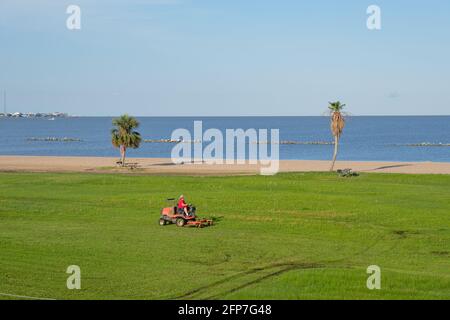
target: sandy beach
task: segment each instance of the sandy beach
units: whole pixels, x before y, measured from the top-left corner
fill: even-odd
[[[128,162],[137,164],[137,168],[133,170],[126,168],[121,168],[116,165],[117,158],[97,157],[55,157],[33,156],[0,156],[0,171],[5,172],[83,172],[106,173],[125,173],[158,174],[203,175],[233,175],[256,174],[260,172],[258,165],[243,164],[237,165],[213,165],[202,163],[189,163],[177,165],[173,164],[170,159],[144,158],[129,158]],[[423,174],[450,174],[450,163],[426,162],[373,162],[337,161],[336,169],[350,168],[359,172],[386,173]],[[302,160],[281,160],[280,165],[280,172],[324,172],[329,170],[330,161]]]

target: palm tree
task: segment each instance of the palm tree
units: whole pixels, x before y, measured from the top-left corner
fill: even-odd
[[[333,171],[338,151],[339,140],[342,134],[343,130],[345,126],[345,120],[344,115],[342,112],[343,108],[347,105],[341,104],[340,100],[335,102],[329,102],[329,110],[331,118],[331,131],[334,137],[334,152],[331,166],[330,171]]]
[[[135,118],[125,114],[118,118],[114,119],[112,123],[117,128],[111,129],[111,139],[113,146],[120,149],[121,158],[121,162],[122,166],[125,166],[125,162],[126,152],[129,147],[135,149],[139,147],[141,140],[141,135],[137,132],[133,130],[139,126],[139,122]]]

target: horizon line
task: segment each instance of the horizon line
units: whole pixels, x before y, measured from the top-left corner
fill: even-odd
[[[136,115],[130,114],[128,115],[135,117],[142,117],[165,118],[214,118],[247,117],[327,117],[330,115],[205,115],[157,115]],[[419,114],[409,114],[388,115],[390,114],[382,115],[356,115],[350,114],[346,117],[405,117],[403,116],[412,117],[445,117],[450,116],[450,114],[433,114],[429,115]],[[113,115],[101,115],[97,116],[93,115],[70,115],[70,117],[119,117],[124,114],[128,113],[123,113],[123,114]]]

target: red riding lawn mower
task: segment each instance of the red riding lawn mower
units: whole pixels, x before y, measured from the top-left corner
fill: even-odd
[[[172,206],[168,207],[162,209],[159,221],[159,226],[164,226],[170,224],[175,224],[179,227],[190,226],[200,228],[213,225],[213,220],[203,219],[198,219],[196,215],[196,209],[193,205],[189,204],[188,207],[188,213],[187,216],[183,209],[179,209],[177,206],[174,198],[171,198],[166,201],[174,202]]]

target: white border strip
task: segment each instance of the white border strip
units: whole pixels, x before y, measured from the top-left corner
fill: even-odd
[[[18,298],[24,299],[41,300],[55,300],[57,299],[47,298],[35,297],[19,295],[10,294],[4,293],[0,293],[0,296],[4,296]]]

